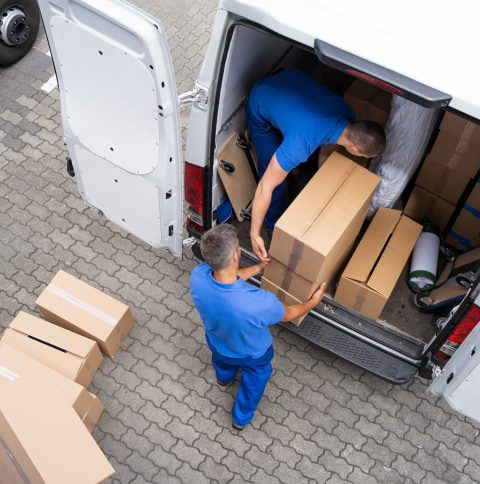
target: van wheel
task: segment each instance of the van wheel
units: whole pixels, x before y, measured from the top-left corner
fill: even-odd
[[[40,15],[38,6],[35,0],[0,0],[0,66],[7,66],[16,62],[24,56],[32,47],[35,41],[38,31],[40,20]]]

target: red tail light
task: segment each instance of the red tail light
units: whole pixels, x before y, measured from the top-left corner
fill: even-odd
[[[196,211],[200,214],[203,214],[204,204],[203,198],[204,188],[204,168],[187,162],[185,162],[184,181],[184,193],[185,201]]]
[[[441,362],[446,363],[460,346],[480,320],[480,307],[472,303],[472,306],[467,313],[447,339],[435,353],[433,357]]]

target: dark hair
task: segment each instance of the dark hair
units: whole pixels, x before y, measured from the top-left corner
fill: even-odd
[[[386,139],[384,130],[380,124],[370,121],[361,120],[350,124],[346,133],[346,137],[357,147],[361,154],[368,156],[375,156],[381,154],[385,148],[386,144]]]
[[[233,255],[238,246],[238,238],[236,229],[232,225],[226,224],[222,224],[216,226],[205,233],[202,237],[200,243],[200,250],[205,261],[212,269],[216,270],[225,268],[228,266]]]

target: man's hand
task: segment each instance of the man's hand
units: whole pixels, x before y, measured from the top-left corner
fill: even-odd
[[[326,284],[325,282],[321,284],[321,285],[313,294],[310,299],[311,302],[313,306],[314,307],[318,306],[318,305],[324,297],[326,288]]]
[[[249,278],[254,276],[258,274],[264,270],[264,269],[268,264],[268,262],[260,262],[260,263],[247,267],[239,269],[237,273],[240,278],[244,280],[248,280]]]
[[[263,238],[259,235],[255,235],[251,234],[251,238],[252,248],[254,252],[255,253],[262,263],[267,263],[271,260],[270,259],[266,250]]]

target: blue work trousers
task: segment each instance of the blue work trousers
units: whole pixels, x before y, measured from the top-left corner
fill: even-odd
[[[233,380],[238,370],[241,369],[241,378],[239,384],[236,398],[232,412],[232,421],[239,425],[245,426],[253,419],[255,411],[261,399],[272,372],[271,360],[273,359],[274,353],[273,346],[270,346],[266,352],[259,358],[230,358],[222,355],[213,348],[207,338],[207,341],[212,352],[212,364],[215,370],[217,379],[223,382],[229,382]]]
[[[250,96],[245,105],[245,109],[247,124],[251,139],[258,161],[258,171],[259,179],[261,179],[274,154],[283,141],[283,137],[280,131],[275,128],[269,123],[258,116],[249,107]],[[270,206],[265,217],[264,223],[267,228],[272,228],[288,206],[288,189],[286,180],[273,190]]]

